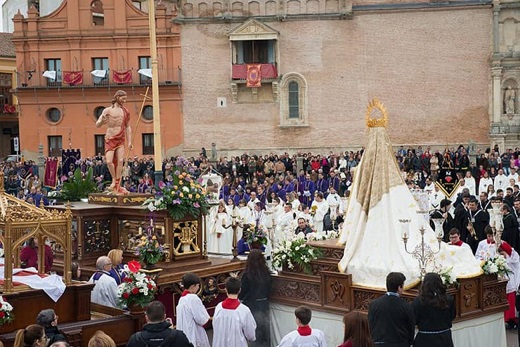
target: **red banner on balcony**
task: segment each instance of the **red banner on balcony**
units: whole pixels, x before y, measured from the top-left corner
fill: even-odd
[[[128,71],[123,71],[121,72],[117,71],[113,71],[113,82],[119,84],[127,84],[132,83],[132,71],[130,70],[126,70]]]
[[[246,69],[247,69],[246,84],[247,87],[256,88],[261,87],[261,64],[247,64]]]
[[[262,79],[274,79],[278,77],[276,66],[273,64],[261,64],[261,75]],[[232,67],[232,79],[238,79],[245,80],[247,77],[247,64],[233,64]]]
[[[14,105],[4,104],[3,109],[3,113],[8,114],[15,114],[16,112],[16,106]]]
[[[81,71],[64,71],[63,74],[63,82],[64,84],[73,85],[82,84],[83,82],[83,72]]]
[[[57,177],[58,167],[58,158],[54,157],[50,158],[47,158],[45,163],[44,180],[44,186],[51,187],[55,188],[57,184],[57,180],[58,176]]]

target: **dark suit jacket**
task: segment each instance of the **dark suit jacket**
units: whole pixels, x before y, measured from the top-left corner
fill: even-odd
[[[415,319],[411,305],[399,297],[389,295],[385,295],[371,302],[368,312],[368,317],[371,334],[374,342],[376,342],[378,347],[408,347],[413,344],[415,329]]]

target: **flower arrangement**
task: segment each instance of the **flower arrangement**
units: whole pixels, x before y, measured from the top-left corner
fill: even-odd
[[[163,254],[163,249],[162,245],[158,242],[157,236],[154,230],[153,219],[151,219],[150,224],[147,228],[146,232],[142,235],[138,244],[136,248],[136,253],[134,253],[139,256],[139,261],[145,265],[152,265],[157,263],[161,258]]]
[[[193,176],[195,169],[184,157],[178,157],[172,170],[172,174],[166,182],[160,182],[158,186],[158,195],[153,199],[148,199],[145,203],[150,211],[161,210],[167,210],[173,219],[182,219],[185,215],[190,215],[197,218],[202,211],[203,215],[209,211],[209,204],[206,196],[206,192]]]
[[[11,304],[9,304],[0,294],[0,306],[1,304],[0,313],[0,326],[11,322],[14,320],[14,315],[12,312],[13,308]]]
[[[316,215],[317,209],[318,208],[317,205],[312,205],[310,209],[310,215],[314,217]]]
[[[298,267],[307,273],[312,273],[311,261],[316,259],[321,256],[321,250],[313,247],[308,244],[304,236],[299,236],[291,240],[282,240],[277,248],[274,249],[272,254],[273,266],[280,268],[285,266],[292,270]]]
[[[126,274],[117,290],[117,294],[120,299],[119,303],[121,307],[126,307],[139,306],[144,307],[153,300],[157,289],[156,284],[150,277],[145,274],[140,272],[141,266],[139,262],[133,260],[123,267]]]
[[[486,275],[491,274],[496,274],[501,276],[506,275],[512,272],[507,263],[505,257],[499,254],[496,254],[485,261],[482,265],[483,270]]]
[[[444,286],[448,287],[451,286],[455,286],[458,284],[457,279],[453,271],[453,267],[446,268],[446,267],[443,268],[439,266],[434,268],[433,272],[437,273],[440,277]]]
[[[246,243],[251,244],[257,242],[263,244],[261,245],[266,245],[268,240],[267,238],[267,234],[264,227],[262,225],[258,225],[254,223],[251,223],[243,225],[243,237],[246,242]]]

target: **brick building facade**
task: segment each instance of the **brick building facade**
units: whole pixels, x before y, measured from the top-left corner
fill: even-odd
[[[19,99],[19,111],[20,145],[26,158],[35,159],[41,156],[59,156],[61,148],[80,148],[83,156],[91,156],[104,151],[104,128],[95,128],[95,121],[103,108],[109,106],[115,92],[120,89],[125,90],[128,94],[127,106],[131,114],[131,124],[134,134],[134,150],[131,155],[150,155],[154,153],[153,140],[153,110],[151,98],[143,102],[145,91],[151,84],[148,14],[140,10],[129,0],[98,0],[90,2],[65,0],[56,10],[47,16],[39,16],[35,7],[30,8],[26,17],[19,13],[13,17],[14,25],[13,42],[16,48],[16,63],[18,75],[17,95]],[[165,6],[157,5],[156,12],[160,105],[162,126],[163,154],[167,155],[179,150],[183,137],[181,113],[181,79],[178,25],[173,24]],[[144,105],[142,118],[136,128],[136,120],[142,105]]]
[[[489,60],[492,48],[492,30],[493,12],[490,4],[474,1],[452,3],[420,1],[413,2],[389,1],[379,2],[338,0],[302,1],[234,1],[214,2],[199,0],[185,0],[175,21],[181,24],[181,48],[183,67],[183,118],[185,131],[184,150],[194,151],[213,142],[226,153],[241,149],[257,152],[274,148],[329,149],[357,147],[365,143],[365,112],[367,101],[376,96],[388,107],[390,115],[389,134],[394,144],[488,144],[490,124],[490,71]],[[268,75],[259,88],[246,88],[244,71],[246,63],[260,63],[267,66]]]

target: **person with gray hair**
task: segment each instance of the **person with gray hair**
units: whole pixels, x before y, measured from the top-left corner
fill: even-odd
[[[112,263],[109,257],[105,256],[100,256],[96,262],[96,271],[87,282],[95,284],[91,294],[91,302],[102,305],[112,307],[117,307],[118,302],[117,293],[117,284],[115,279],[110,275],[109,271],[112,267]]]
[[[58,324],[58,317],[53,309],[47,309],[40,311],[36,318],[36,323],[44,327],[45,333],[49,340],[49,345],[59,341],[67,341],[65,334],[60,331],[57,326]]]

